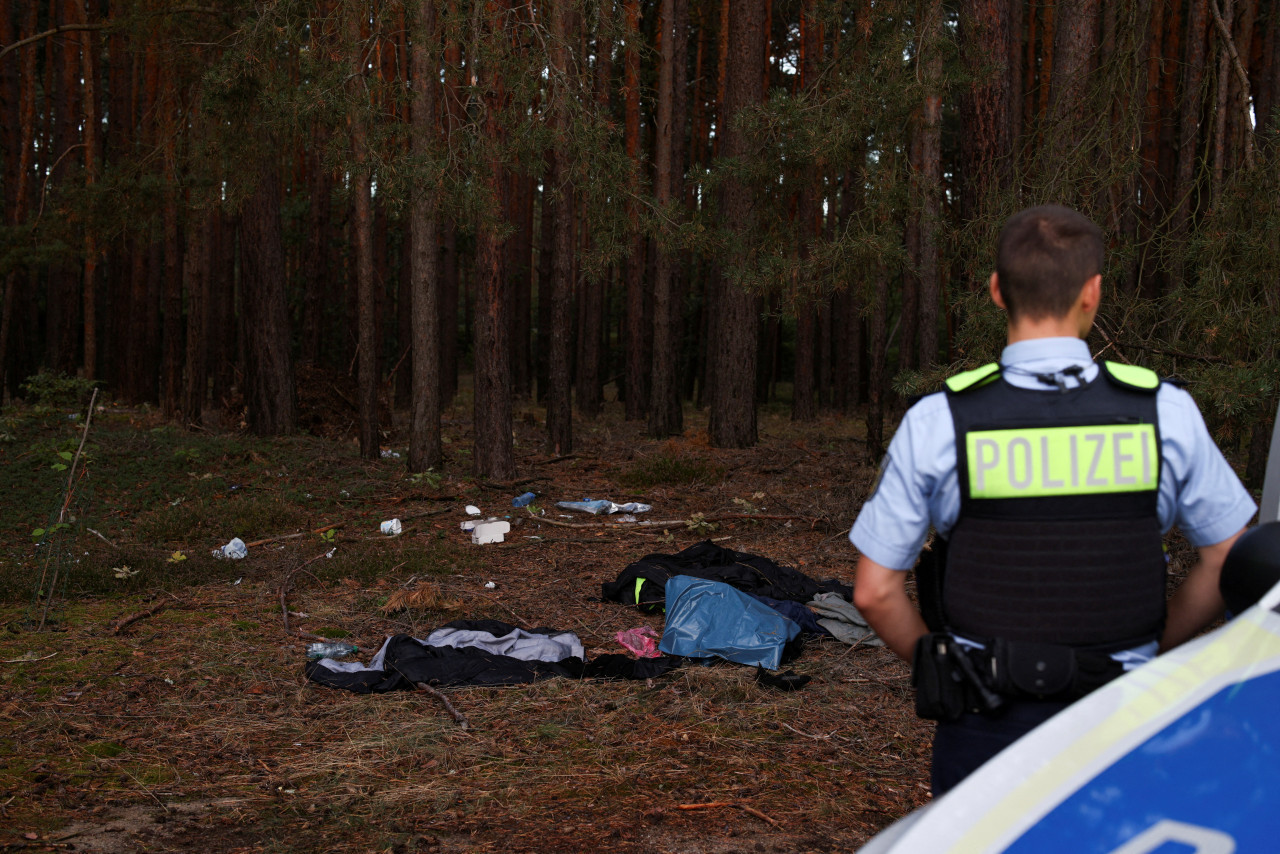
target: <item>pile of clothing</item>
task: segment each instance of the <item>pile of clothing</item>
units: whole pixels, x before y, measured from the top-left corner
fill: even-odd
[[[387,639],[368,664],[326,658],[307,663],[306,676],[319,684],[365,694],[414,689],[419,683],[435,687],[514,685],[552,677],[572,678],[647,679],[665,674],[690,659],[721,658],[772,671],[799,653],[805,635],[829,635],[851,644],[882,645],[851,603],[852,588],[834,579],[817,582],[797,570],[759,556],[738,552],[703,541],[672,555],[650,554],[624,568],[616,580],[602,585],[604,599],[638,607],[643,612],[666,611],[666,624],[656,658],[636,658],[620,653],[586,659],[581,641],[574,633],[544,627],[527,630],[496,620],[461,620],[448,623],[421,639],[401,634]]]

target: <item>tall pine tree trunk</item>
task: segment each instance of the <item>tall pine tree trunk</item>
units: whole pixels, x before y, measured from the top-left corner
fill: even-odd
[[[687,46],[688,0],[663,0],[661,7],[661,51],[655,148],[655,192],[657,207],[668,210],[681,202],[685,119],[682,94],[684,89]],[[677,372],[679,361],[677,300],[679,265],[673,246],[659,244],[657,251],[653,295],[653,321],[651,386],[648,434],[660,438],[679,433],[683,427]]]
[[[798,294],[795,304],[796,320],[795,359],[793,378],[792,420],[806,422],[816,419],[815,381],[817,324],[816,303],[805,294]],[[818,203],[821,166],[820,159],[799,177],[802,184],[797,201],[797,211],[799,245],[797,255],[802,266],[809,256],[811,243],[816,242],[821,231]],[[800,84],[807,94],[813,94],[817,88],[817,74],[822,46],[820,23],[814,18],[815,0],[806,0],[801,11],[801,31]]]
[[[34,48],[18,53],[11,53],[4,61],[5,96],[6,104],[13,103],[15,108],[4,115],[4,161],[6,224],[15,227],[25,223],[31,195],[36,114],[36,85],[21,85],[22,80],[35,80],[38,54]],[[23,376],[14,376],[11,348],[13,342],[14,314],[19,304],[19,284],[26,277],[16,271],[10,271],[4,275],[3,303],[0,307],[0,402],[4,402],[15,391]],[[33,3],[28,9],[24,25],[24,32],[33,33],[37,26],[37,5]],[[7,14],[0,33],[9,44],[13,39],[9,28],[10,20]],[[8,70],[16,65],[16,74]]]
[[[363,39],[363,5],[357,1],[352,9],[344,10],[346,47],[351,53],[351,68],[347,87],[352,101],[348,116],[350,140],[350,179],[352,210],[350,226],[356,277],[358,363],[357,369],[359,436],[360,455],[371,461],[380,457],[379,418],[380,353],[377,332],[378,292],[375,284],[372,233],[372,169],[368,153],[367,98],[364,73],[366,60]]]
[[[475,371],[474,375],[473,458],[474,474],[478,477],[503,481],[511,479],[515,473],[512,428],[508,295],[502,268],[503,242],[498,233],[497,213],[505,209],[506,172],[500,152],[504,137],[500,114],[508,98],[500,69],[495,65],[478,68],[478,81],[484,96],[484,130],[489,152],[483,179],[495,216],[478,223],[476,234],[476,298],[474,340]],[[497,40],[503,37],[510,0],[486,0],[483,9],[488,37]]]
[[[255,188],[242,207],[238,221],[242,256],[243,312],[246,328],[246,350],[245,395],[249,410],[248,425],[258,435],[290,434],[296,427],[296,405],[290,344],[291,338],[285,290],[286,279],[281,224],[281,195],[279,163],[269,154],[260,161]]]
[[[554,0],[551,7],[553,43],[551,49],[552,86],[558,89],[552,117],[556,149],[552,161],[548,191],[553,199],[554,218],[550,278],[547,297],[550,301],[547,412],[547,452],[558,456],[571,453],[573,448],[571,385],[571,340],[573,279],[575,240],[575,197],[567,160],[571,125],[564,99],[568,99],[571,89],[568,78],[576,73],[576,68],[571,67],[572,13],[570,0]]]
[[[1179,122],[1178,161],[1169,234],[1175,247],[1183,247],[1188,237],[1191,213],[1196,207],[1196,186],[1198,165],[1200,161],[1200,138],[1201,118],[1204,104],[1203,91],[1208,25],[1208,0],[1189,0]],[[1180,255],[1175,257],[1173,278],[1175,287],[1185,284],[1185,262]]]
[[[208,390],[208,332],[210,221],[217,214],[215,209],[211,211],[195,210],[186,230],[187,245],[184,254],[184,268],[183,277],[187,299],[186,326],[186,342],[182,411],[186,422],[202,425]]]
[[[1052,67],[1048,112],[1051,121],[1050,140],[1051,164],[1067,162],[1068,158],[1080,158],[1086,154],[1077,150],[1089,121],[1087,113],[1089,82],[1100,37],[1100,0],[1064,0],[1056,4]]]
[[[959,97],[959,114],[963,130],[959,136],[960,160],[957,177],[961,180],[960,219],[968,223],[979,217],[989,193],[1004,193],[1009,187],[1012,163],[1014,116],[1021,117],[1021,106],[1012,99],[1011,82],[1021,78],[1020,54],[1012,48],[1020,44],[1021,32],[1011,33],[1010,7],[1021,7],[1021,0],[963,0],[960,9],[960,47],[962,64],[971,78]]]
[[[419,187],[411,207],[410,305],[412,337],[412,374],[410,435],[408,469],[412,472],[423,472],[442,463],[440,425],[442,408],[440,307],[441,297],[435,187],[428,185]],[[412,153],[421,160],[426,160],[435,146],[438,124],[439,51],[435,2],[421,2],[418,6],[411,60],[412,85],[415,97],[411,105]]]
[[[646,263],[646,242],[640,226],[640,204],[635,198],[627,200],[630,242],[624,268],[625,314],[626,331],[624,337],[625,391],[625,418],[632,421],[643,419],[648,408],[648,376],[650,368],[650,340],[645,323],[646,307],[644,274]],[[640,149],[639,0],[623,0],[627,34],[624,55],[624,145],[637,178],[642,168]],[[638,188],[633,184],[633,193],[638,193]]]
[[[751,447],[758,440],[754,388],[757,359],[757,316],[754,297],[743,289],[739,283],[726,277],[719,295],[717,329],[712,341],[711,371],[716,375],[709,420],[711,446],[727,448]],[[740,127],[739,112],[764,100],[765,24],[767,0],[737,0],[729,10],[728,52],[722,111],[724,130],[721,152],[727,159],[750,156],[753,146]],[[748,250],[754,228],[753,191],[739,177],[730,175],[722,187],[722,208],[725,221],[737,236],[738,245]]]
[[[920,247],[918,268],[920,285],[919,300],[918,366],[928,369],[937,362],[939,308],[941,296],[941,273],[939,261],[939,246],[942,223],[942,76],[945,23],[942,0],[930,0],[926,7],[923,25],[924,102],[922,112],[920,166]]]
[[[83,108],[84,180],[87,193],[91,196],[98,177],[99,159],[98,133],[99,129],[97,94],[98,65],[96,58],[97,36],[86,28],[78,33],[81,50],[81,74],[83,89]],[[85,257],[82,288],[83,344],[83,376],[94,380],[98,373],[97,355],[98,349],[97,321],[98,268],[99,250],[93,222],[86,222],[84,237]],[[83,5],[78,2],[73,4],[77,23],[87,24]]]

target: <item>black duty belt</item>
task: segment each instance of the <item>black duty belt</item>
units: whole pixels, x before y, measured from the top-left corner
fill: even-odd
[[[919,717],[935,720],[955,720],[966,712],[987,713],[995,711],[1010,700],[1038,700],[1071,702],[1084,696],[1122,674],[1123,665],[1113,660],[1108,652],[1035,642],[1017,642],[998,639],[981,648],[960,644],[950,633],[937,632],[924,635],[917,643],[914,654],[912,679],[916,692],[916,710]]]

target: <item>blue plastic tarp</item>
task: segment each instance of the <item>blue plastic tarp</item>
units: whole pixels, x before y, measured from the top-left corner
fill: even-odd
[[[780,666],[784,647],[801,632],[797,624],[758,600],[724,583],[690,576],[674,576],[667,581],[665,591],[667,614],[660,650],[668,654],[697,658],[717,656],[736,663],[761,666],[773,671]]]

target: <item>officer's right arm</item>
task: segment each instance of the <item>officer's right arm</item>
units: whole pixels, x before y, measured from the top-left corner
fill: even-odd
[[[920,613],[911,601],[905,589],[906,572],[887,568],[862,554],[857,565],[854,600],[858,610],[889,648],[910,664],[916,641],[928,631]]]

